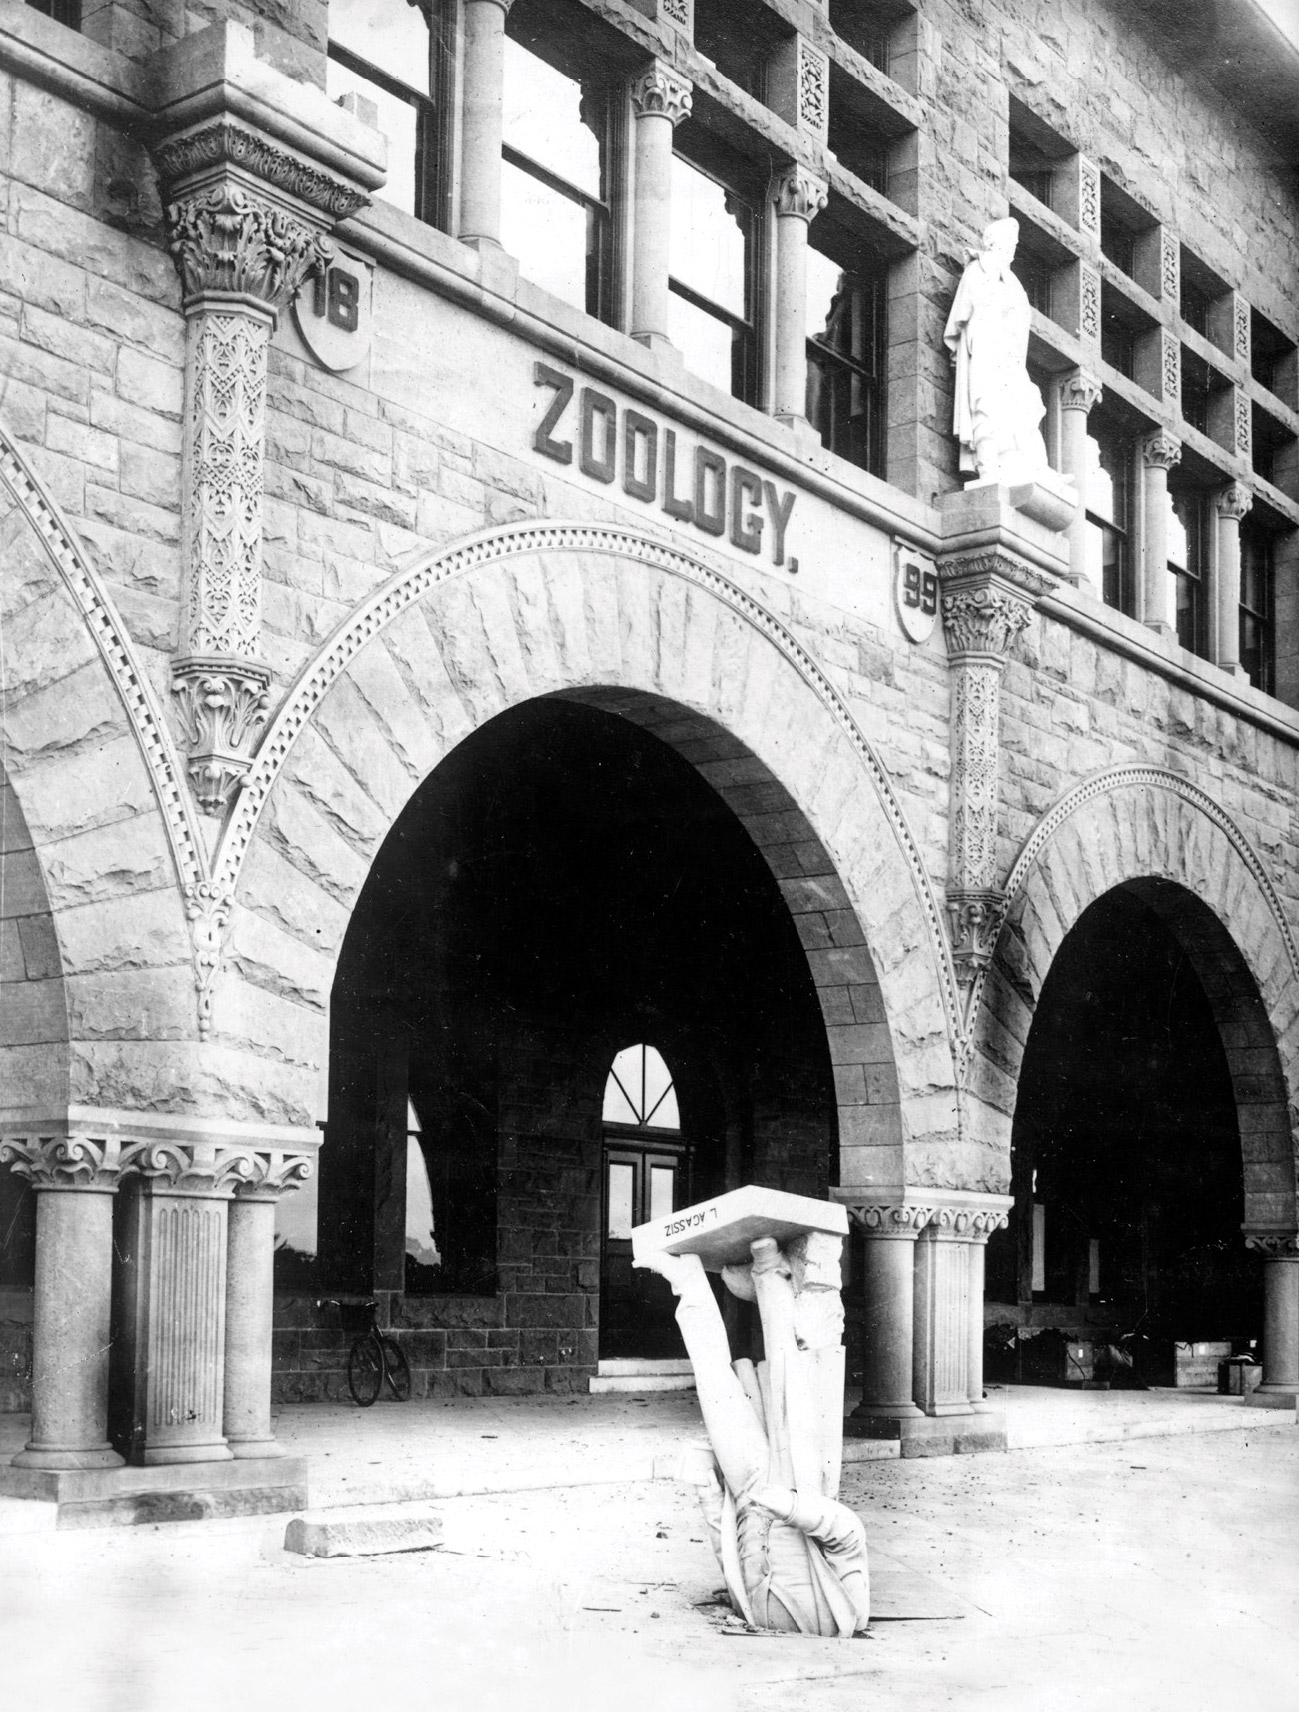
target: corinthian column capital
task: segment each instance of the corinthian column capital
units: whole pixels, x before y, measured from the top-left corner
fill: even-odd
[[[827,183],[797,162],[775,170],[771,179],[770,194],[778,216],[799,218],[809,222],[826,206],[828,199]]]
[[[1236,482],[1218,492],[1215,497],[1216,510],[1220,518],[1241,522],[1253,506],[1253,495],[1243,484]]]
[[[223,181],[168,203],[169,248],[180,275],[186,308],[214,298],[275,316],[294,296],[305,278],[327,266],[334,252],[318,226],[258,198],[236,183]]]
[[[113,1137],[93,1137],[73,1134],[46,1136],[7,1136],[0,1140],[0,1165],[7,1165],[41,1191],[82,1191],[110,1193],[116,1189],[121,1176],[139,1152],[139,1144]]]
[[[1170,434],[1160,431],[1147,437],[1141,444],[1143,462],[1147,468],[1156,468],[1168,471],[1180,462],[1182,451],[1182,443]]]
[[[693,98],[693,87],[689,80],[661,61],[656,60],[631,84],[631,97],[636,117],[661,116],[668,118],[674,127],[691,113]]]

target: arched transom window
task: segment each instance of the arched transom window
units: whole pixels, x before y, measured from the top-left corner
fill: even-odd
[[[660,1053],[653,1046],[638,1044],[623,1049],[614,1058],[604,1093],[603,1118],[606,1123],[656,1129],[679,1130],[680,1122],[677,1099],[672,1077]]]

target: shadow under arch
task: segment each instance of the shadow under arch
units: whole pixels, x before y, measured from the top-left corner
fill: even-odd
[[[1008,1171],[1010,1129],[1027,1041],[1043,986],[1061,945],[1088,907],[1121,886],[1156,914],[1198,976],[1222,1042],[1240,1123],[1246,1228],[1293,1227],[1296,1215],[1296,1160],[1291,1121],[1299,1062],[1299,984],[1293,937],[1265,868],[1239,828],[1207,793],[1179,775],[1143,768],[1116,770],[1075,789],[1043,819],[1012,873],[1013,893],[976,1019],[972,1084],[987,1110],[996,1113]]]
[[[907,1180],[906,1148],[914,1135],[941,1149],[958,1135],[953,1053],[955,988],[934,890],[888,778],[844,703],[793,635],[752,597],[710,568],[666,545],[621,529],[528,524],[497,531],[400,571],[332,637],[303,671],[267,734],[216,858],[216,885],[234,898],[234,940],[248,943],[261,915],[318,953],[315,1003],[323,1011],[348,916],[381,843],[416,788],[461,740],[501,712],[548,695],[583,702],[641,726],[687,760],[735,812],[766,860],[799,930],[823,1010],[838,1084],[842,1181],[896,1183]]]

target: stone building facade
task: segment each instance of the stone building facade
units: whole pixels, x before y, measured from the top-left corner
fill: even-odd
[[[0,5],[5,220],[0,246],[0,763],[0,1158],[0,1401],[34,1411],[31,1439],[3,1488],[107,1503],[127,1488],[283,1490],[270,1404],[346,1394],[338,1302],[376,1300],[425,1394],[586,1389],[605,1359],[654,1360],[656,1312],[618,1247],[635,1216],[749,1180],[842,1199],[851,1213],[857,1426],[921,1453],[998,1443],[982,1384],[986,1324],[1010,1338],[1257,1342],[1266,1401],[1299,1390],[1299,1265],[1293,1108],[1299,1067],[1299,627],[1299,211],[1294,188],[1299,52],[1254,4],[1168,8],[1052,0],[456,0],[185,9],[129,0],[53,14]],[[1053,479],[962,487],[943,329],[958,277],[985,224],[1015,214]]]

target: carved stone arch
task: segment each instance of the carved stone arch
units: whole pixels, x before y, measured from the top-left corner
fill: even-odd
[[[108,594],[57,508],[9,438],[0,430],[0,760],[28,853],[24,870],[39,889],[49,928],[45,956],[61,984],[61,1045],[39,1062],[14,1059],[0,1106],[34,1108],[54,1100],[53,1117],[71,1105],[163,1108],[184,1091],[188,1078],[158,1040],[194,1040],[199,1012],[183,890],[199,885],[204,867],[185,787],[151,686]],[[5,1016],[15,1020],[17,1000],[6,984]],[[19,849],[6,852],[19,871]]]
[[[305,669],[264,739],[218,854],[216,884],[233,898],[230,971],[216,1003],[218,1035],[231,1004],[269,1030],[282,1026],[287,1006],[299,1035],[321,1040],[334,967],[355,898],[383,839],[416,788],[462,738],[511,706],[548,695],[581,700],[637,722],[677,749],[727,800],[763,852],[797,922],[821,1001],[838,1078],[843,1181],[901,1182],[912,1166],[936,1169],[958,1133],[952,1050],[955,988],[936,900],[915,843],[884,770],[840,697],[793,635],[750,595],[707,566],[658,541],[616,528],[546,523],[495,531],[401,571],[348,620]]]
[[[1123,767],[1099,775],[1067,794],[1039,823],[1010,872],[1007,916],[976,1016],[972,1085],[1009,1158],[1009,1138],[1019,1074],[1037,1002],[1055,954],[1085,909],[1115,887],[1130,889],[1157,913],[1195,968],[1218,1024],[1237,1102],[1243,1146],[1247,1221],[1258,1226],[1295,1221],[1296,1169],[1293,1124],[1299,1090],[1299,962],[1294,937],[1266,867],[1236,823],[1207,792],[1182,776],[1157,767]]]

